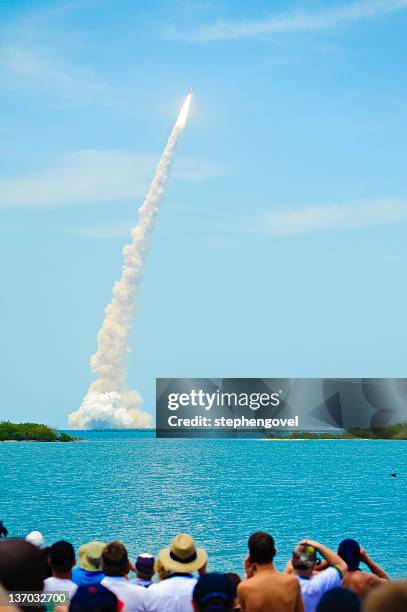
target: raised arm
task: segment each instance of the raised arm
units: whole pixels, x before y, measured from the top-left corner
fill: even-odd
[[[319,542],[313,540],[305,539],[300,542],[300,544],[308,545],[314,547],[324,558],[330,566],[334,566],[344,575],[348,567],[345,561],[335,552]]]
[[[391,579],[386,572],[369,556],[365,550],[361,546],[360,551],[360,556],[361,560],[368,566],[371,572],[383,580],[388,581]]]

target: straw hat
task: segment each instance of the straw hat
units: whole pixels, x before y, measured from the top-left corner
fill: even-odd
[[[101,562],[102,552],[106,544],[97,541],[93,541],[83,545],[79,549],[79,564],[81,568],[87,571],[101,571]]]
[[[201,568],[207,563],[208,557],[205,549],[197,548],[192,537],[188,534],[182,533],[175,536],[170,547],[165,548],[160,551],[157,560],[157,564],[161,565],[166,571],[171,572],[189,573],[193,571]]]

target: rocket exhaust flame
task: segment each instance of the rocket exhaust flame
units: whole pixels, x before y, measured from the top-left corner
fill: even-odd
[[[121,279],[114,284],[112,300],[105,310],[105,318],[97,338],[97,350],[91,359],[91,369],[96,375],[96,379],[90,386],[80,408],[69,416],[69,423],[73,428],[82,429],[96,427],[140,428],[152,426],[151,416],[141,409],[142,399],[138,391],[127,390],[125,358],[129,351],[128,338],[136,308],[136,297],[139,283],[142,273],[148,241],[166,184],[171,164],[178,139],[186,125],[192,94],[191,89],[182,107],[160,159],[154,177],[144,201],[138,210],[139,216],[138,223],[131,230],[132,242],[123,248],[123,265]]]
[[[178,126],[181,130],[185,128],[188,116],[190,106],[192,98],[192,91],[191,89],[182,107],[177,120],[175,126]]]

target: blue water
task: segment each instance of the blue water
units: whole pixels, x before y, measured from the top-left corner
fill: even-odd
[[[58,539],[69,539],[76,546],[92,539],[108,541],[116,537],[124,542],[133,556],[144,551],[156,552],[168,543],[177,532],[188,531],[208,550],[211,569],[242,572],[248,534],[259,529],[268,530],[275,538],[278,549],[276,565],[283,568],[294,545],[303,537],[318,539],[334,549],[343,537],[357,538],[370,554],[394,577],[406,576],[407,490],[407,473],[405,463],[406,441],[298,441],[155,439],[153,432],[81,432],[88,440],[81,443],[28,443],[0,444],[1,487],[0,492],[0,516],[15,537],[36,529],[41,530],[49,544]],[[388,475],[394,470],[401,473],[395,480]]]

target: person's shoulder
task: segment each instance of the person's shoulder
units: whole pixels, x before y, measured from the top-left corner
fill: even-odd
[[[253,590],[261,587],[265,582],[269,583],[271,581],[279,581],[279,576],[286,576],[283,574],[278,572],[266,573],[268,574],[259,573],[252,576],[241,581],[238,586],[238,592],[242,593],[243,592]]]
[[[238,585],[237,588],[237,593],[241,595],[251,591],[252,589],[256,589],[258,585],[259,580],[257,575],[251,576],[253,577],[243,579]]]
[[[312,576],[309,582],[314,585],[331,585],[332,588],[336,586],[340,586],[343,576],[341,570],[335,566],[331,566],[324,570],[323,570]]]
[[[343,578],[343,573],[341,569],[336,565],[333,565],[319,573],[321,574],[325,574],[326,576],[330,575],[333,577],[338,577],[338,575],[341,581]]]
[[[369,586],[374,585],[382,581],[380,579],[376,574],[365,572],[361,570],[356,571],[351,573],[351,578],[350,580],[351,584],[359,586],[360,585],[365,586]]]
[[[144,587],[139,584],[135,584],[130,581],[128,581],[122,583],[128,592],[144,594],[146,591],[145,587]]]
[[[275,585],[283,588],[288,592],[300,591],[300,584],[298,578],[295,574],[288,574],[281,572],[275,572],[274,577]]]
[[[249,579],[243,579],[237,586],[237,592],[245,590],[248,580]]]
[[[272,575],[276,578],[275,579],[287,582],[292,582],[297,581],[297,576],[293,573],[287,573],[279,571],[275,571]]]
[[[290,574],[280,573],[279,571],[278,575],[279,579],[285,584],[290,585],[298,585],[299,583],[297,576],[294,574]]]

